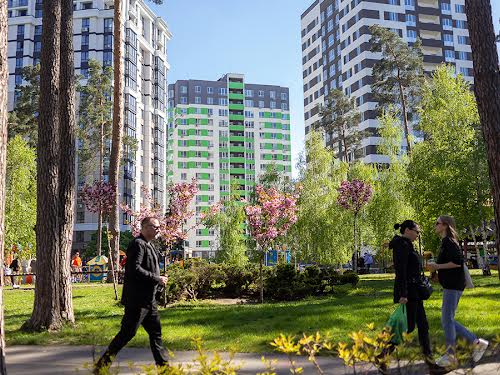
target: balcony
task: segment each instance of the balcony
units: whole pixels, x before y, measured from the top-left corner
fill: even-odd
[[[229,82],[229,89],[241,89],[241,91],[244,87],[244,84],[241,82]]]

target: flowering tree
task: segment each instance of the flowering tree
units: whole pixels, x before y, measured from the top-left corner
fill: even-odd
[[[256,188],[256,204],[244,207],[251,236],[256,240],[260,254],[260,294],[261,304],[263,301],[263,280],[262,271],[264,254],[269,248],[277,240],[285,235],[289,229],[297,220],[297,208],[296,204],[300,188],[293,193],[284,193],[280,192],[275,188],[266,189],[259,185]]]
[[[97,248],[98,254],[100,257],[102,253],[101,249],[102,245],[102,222],[103,216],[107,216],[110,212],[113,206],[113,202],[116,196],[116,191],[113,185],[103,181],[96,181],[91,185],[85,185],[81,194],[82,199],[88,211],[99,214],[99,218],[97,238]]]
[[[372,197],[372,188],[370,184],[358,179],[353,179],[352,181],[344,180],[338,189],[339,194],[337,200],[338,204],[345,209],[351,211],[353,214],[354,222],[353,226],[354,236],[353,241],[354,245],[353,264],[353,270],[357,273],[357,259],[358,255],[357,246],[357,219],[359,213]]]
[[[180,183],[169,186],[168,190],[169,198],[169,203],[166,211],[159,205],[155,201],[147,189],[143,187],[144,195],[148,205],[141,205],[139,211],[135,211],[127,205],[122,205],[122,210],[133,217],[133,219],[130,224],[134,236],[139,236],[141,229],[141,221],[146,217],[153,217],[157,218],[160,224],[160,238],[168,248],[180,239],[183,240],[187,237],[187,230],[184,230],[183,223],[194,215],[194,211],[189,209],[189,205],[198,191],[197,182],[194,178],[191,183]]]

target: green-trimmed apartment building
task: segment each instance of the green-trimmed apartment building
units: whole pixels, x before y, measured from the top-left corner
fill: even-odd
[[[199,224],[201,212],[207,207],[229,196],[232,181],[239,183],[242,196],[249,196],[262,173],[269,167],[273,166],[291,176],[290,116],[289,107],[289,88],[278,86],[246,83],[243,74],[227,74],[216,81],[194,80],[181,80],[169,85],[169,93],[167,150],[168,182],[187,182],[194,178],[198,180],[199,192],[194,203],[196,214],[185,227],[191,228],[186,246],[189,253],[194,257],[214,257],[217,246],[215,233]]]

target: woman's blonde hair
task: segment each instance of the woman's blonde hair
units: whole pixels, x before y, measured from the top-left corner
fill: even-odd
[[[459,239],[458,234],[456,228],[456,223],[454,217],[445,215],[443,215],[438,218],[439,221],[445,225],[446,225],[446,233],[447,237],[448,237],[458,244],[459,243]]]

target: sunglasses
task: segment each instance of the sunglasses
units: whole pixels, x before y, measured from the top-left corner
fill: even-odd
[[[417,235],[420,235],[421,232],[420,231],[415,229],[410,229],[413,231],[417,233]]]
[[[150,225],[149,226],[149,227],[154,228],[156,230],[160,229],[160,226]]]
[[[437,222],[436,221],[435,226],[441,225],[445,224],[441,222]]]

